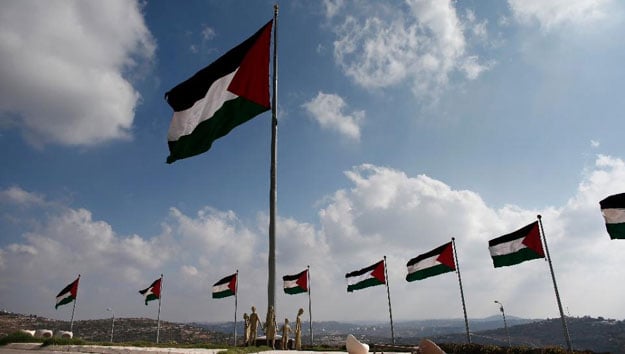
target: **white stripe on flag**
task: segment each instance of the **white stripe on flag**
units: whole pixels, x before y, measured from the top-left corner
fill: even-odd
[[[521,238],[489,247],[490,252],[491,256],[496,256],[505,255],[509,254],[514,253],[524,248],[527,248],[527,246],[523,244],[524,237]]]
[[[297,283],[298,278],[293,280],[285,280],[284,283],[284,288],[294,288],[300,286]]]
[[[625,209],[615,209],[609,208],[611,209],[602,209],[602,213],[605,219],[607,224],[610,224],[625,223]]]
[[[353,276],[347,278],[348,286],[351,285],[357,284],[368,279],[369,279],[373,278],[372,274],[373,270],[372,271],[365,273],[361,275]]]
[[[422,260],[412,265],[408,266],[408,273],[412,273],[435,266],[441,264],[437,259],[440,255],[441,254],[437,254],[433,256]]]
[[[224,102],[237,98],[238,96],[232,93],[227,90],[235,75],[239,68],[235,71],[215,81],[208,91],[205,97],[195,102],[193,106],[183,111],[175,112],[172,119],[168,133],[168,141],[177,141],[182,136],[191,134],[198,124],[213,117],[214,113],[223,106]]]
[[[213,286],[212,291],[213,293],[217,293],[229,290],[229,282],[227,282],[222,284],[216,285]]]

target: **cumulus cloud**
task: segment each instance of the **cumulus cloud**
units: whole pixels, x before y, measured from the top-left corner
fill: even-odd
[[[365,117],[365,111],[352,111],[350,114],[345,112],[347,105],[343,98],[338,95],[319,92],[316,97],[305,103],[303,105],[312,118],[316,120],[323,128],[333,130],[338,132],[347,138],[358,141],[360,138],[360,125]]]
[[[362,10],[363,15],[358,16],[358,12],[343,11],[350,14],[343,17],[343,22],[335,26],[334,56],[337,63],[347,75],[360,85],[367,88],[381,88],[397,85],[406,81],[410,83],[414,94],[418,97],[435,94],[446,87],[452,74],[457,71],[464,72],[468,79],[474,79],[483,71],[488,69],[488,65],[482,65],[475,54],[468,54],[467,43],[463,33],[463,26],[452,3],[448,1],[427,1],[414,0],[406,2],[404,7],[386,7]],[[485,36],[485,23],[477,21],[471,12],[476,35]],[[469,63],[472,67],[467,70]],[[337,19],[341,16],[335,15]]]
[[[9,127],[17,125],[29,142],[38,146],[49,143],[88,146],[116,139],[130,139],[135,110],[141,97],[127,77],[128,73],[152,59],[156,44],[145,24],[139,2],[118,0],[104,2],[11,0],[3,2],[3,10],[0,14],[0,120],[14,121]]]
[[[310,265],[315,317],[320,320],[387,320],[386,288],[378,287],[352,293],[346,293],[345,274],[377,262],[386,256],[395,320],[462,317],[457,278],[451,273],[412,283],[405,282],[406,261],[455,238],[469,318],[486,317],[497,311],[492,302],[495,298],[505,304],[510,315],[529,317],[558,317],[549,270],[546,261],[534,260],[510,267],[494,269],[488,250],[488,240],[513,231],[536,220],[536,215],[541,214],[564,305],[572,315],[624,316],[625,307],[618,295],[621,291],[618,268],[622,262],[621,243],[609,240],[597,201],[621,191],[625,176],[625,162],[619,158],[599,154],[566,203],[534,210],[511,204],[498,208],[491,207],[474,191],[457,189],[437,179],[424,175],[411,176],[400,170],[364,163],[345,172],[350,187],[337,190],[326,198],[315,223],[306,223],[290,218],[277,218],[277,307],[284,316],[294,315],[301,304],[301,297],[281,296],[280,276],[300,272]],[[151,316],[150,308],[143,306],[137,291],[164,273],[164,298],[167,304],[163,319],[180,321],[229,320],[231,311],[208,297],[212,283],[239,269],[239,303],[243,308],[255,305],[261,309],[267,300],[267,216],[262,214],[250,226],[233,212],[205,207],[190,216],[173,207],[162,223],[162,231],[156,235],[119,235],[107,221],[98,220],[87,209],[62,207],[41,197],[49,208],[40,215],[43,222],[24,231],[20,240],[0,247],[0,295],[4,306],[13,310],[55,317],[58,313],[51,310],[55,294],[81,272],[79,318],[92,318],[108,306],[125,316]],[[3,198],[0,203],[13,203]]]
[[[33,206],[40,205],[44,204],[44,198],[38,194],[26,191],[18,186],[12,186],[7,189],[0,192],[0,198],[18,205],[25,206]]]
[[[563,26],[588,25],[599,22],[605,18],[610,11],[609,8],[614,2],[611,0],[554,0],[550,1],[532,0],[508,0],[509,4],[514,17],[520,22],[526,24],[538,23],[543,30],[548,31],[555,28]]]

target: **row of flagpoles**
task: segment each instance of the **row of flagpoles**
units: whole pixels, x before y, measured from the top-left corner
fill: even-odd
[[[209,150],[214,141],[255,116],[270,109],[272,113],[271,129],[270,204],[269,216],[268,299],[268,309],[275,306],[275,243],[277,136],[277,23],[278,5],[275,4],[273,19],[252,36],[188,79],[166,93],[165,98],[175,112],[168,133],[169,155],[167,159],[168,163],[200,154]],[[544,258],[548,261],[569,351],[571,346],[551,261],[540,217],[538,221],[514,232],[489,241],[489,248],[495,267],[514,265],[527,260]],[[470,343],[469,329],[454,238],[451,242],[411,259],[408,263],[407,281],[419,280],[442,273],[457,271],[468,339]],[[386,268],[386,258],[372,266],[346,274],[348,292],[386,283],[392,335],[394,341],[390,293]],[[611,238],[625,238],[625,193],[608,197],[600,202],[606,225]],[[74,301],[70,331],[73,323],[79,277],[57,295],[57,306]],[[159,300],[157,339],[160,326],[160,303],[163,275],[149,287],[139,292],[145,296],[145,301]],[[238,272],[221,280],[214,285],[220,288],[225,285],[223,297],[235,295],[235,339],[236,335],[236,284]],[[272,96],[270,105],[268,85],[266,81],[269,76],[269,55],[272,27],[273,31],[273,59]],[[310,311],[310,285],[308,281],[305,288],[309,295],[309,315]],[[293,276],[284,276],[285,285]],[[307,268],[306,273],[307,282],[311,274]],[[224,101],[222,97],[235,97]],[[234,280],[234,288],[229,288]],[[312,322],[311,318],[311,338],[312,342]]]
[[[168,142],[170,153],[167,159],[168,163],[207,152],[215,140],[226,135],[237,126],[270,109],[272,113],[271,126],[271,144],[268,270],[268,310],[275,307],[275,238],[276,230],[275,223],[277,198],[276,187],[277,137],[277,87],[278,83],[277,50],[277,25],[278,5],[275,4],[273,19],[253,35],[223,55],[215,61],[166,93],[165,98],[175,112],[168,133]],[[489,248],[495,267],[506,266],[537,258],[544,258],[548,261],[569,351],[571,346],[553,269],[540,217],[538,221],[512,233],[490,241]],[[408,263],[409,281],[426,277],[431,273],[454,271],[458,274],[468,341],[470,337],[463,292],[454,239],[442,247],[441,259],[429,257],[413,259]],[[611,238],[625,238],[625,193],[608,197],[600,202]],[[272,26],[273,30],[273,68],[271,105],[267,81],[269,66]],[[393,332],[390,291],[387,291],[391,318],[391,331]],[[384,258],[384,283],[388,285]],[[354,290],[363,284],[353,283]],[[223,97],[234,97],[224,101]]]
[[[562,324],[564,335],[568,350],[571,350],[571,343],[547,242],[542,223],[542,217],[538,215],[537,220],[515,231],[488,241],[489,249],[495,268],[514,265],[530,260],[544,258],[548,263]],[[470,344],[471,340],[458,257],[456,251],[455,238],[452,237],[451,241],[411,259],[406,263],[407,271],[406,280],[410,282],[424,279],[441,274],[454,271],[457,273],[465,323],[467,340]],[[390,290],[386,262],[386,255],[383,259],[369,266],[346,274],[347,291],[351,292],[378,285],[386,285],[390,320],[392,341],[395,343]],[[599,202],[606,224],[606,229],[612,239],[625,239],[625,193],[610,196]],[[283,276],[285,294],[308,293],[311,346],[313,342],[312,311],[310,288],[310,266],[305,270],[296,274]],[[233,338],[236,346],[238,270],[233,274],[229,275],[212,284],[212,298],[235,297],[234,326]],[[69,330],[72,331],[80,274],[77,279],[62,289],[57,296],[55,308],[73,302],[73,306]],[[159,343],[161,302],[163,275],[146,288],[138,292],[144,296],[146,305],[153,300],[159,300],[156,342]]]

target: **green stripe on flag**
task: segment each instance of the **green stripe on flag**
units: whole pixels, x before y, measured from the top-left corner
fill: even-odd
[[[380,285],[383,285],[384,283],[375,278],[369,278],[357,283],[356,284],[348,285],[347,291],[350,292],[357,290],[363,289],[369,287]]]
[[[226,135],[236,127],[248,121],[261,113],[267,111],[267,108],[240,97],[224,102],[223,106],[209,119],[202,122],[195,128],[191,134],[180,137],[177,141],[169,141],[170,151],[170,155],[167,159],[167,163],[172,163],[176,160],[198,155],[209,150],[215,140]]]
[[[509,266],[517,264],[525,261],[534,259],[543,258],[534,251],[528,248],[523,248],[516,252],[503,255],[492,256],[494,267],[498,267]]]
[[[625,223],[617,223],[613,224],[606,224],[606,228],[608,233],[609,233],[611,239],[625,239]]]
[[[406,276],[406,280],[410,282],[412,281],[425,279],[426,278],[453,271],[454,270],[443,264],[439,264],[434,266],[430,267],[411,273]]]

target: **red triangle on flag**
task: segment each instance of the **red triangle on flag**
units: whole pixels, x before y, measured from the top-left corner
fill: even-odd
[[[522,242],[522,243],[542,257],[545,257],[540,236],[539,226],[537,221],[533,223],[532,227],[527,235]]]
[[[384,261],[380,261],[372,272],[371,275],[382,283],[385,284],[385,276],[384,272],[385,268],[384,265]]]
[[[228,288],[234,293],[236,293],[236,289],[237,277],[235,274],[230,280],[228,284]]]
[[[453,249],[452,244],[450,241],[439,255],[436,260],[441,263],[453,270],[456,270],[456,268],[453,255]]]
[[[308,291],[308,271],[304,271],[306,272],[302,272],[302,273],[297,280],[296,283],[299,287],[306,291]]]

